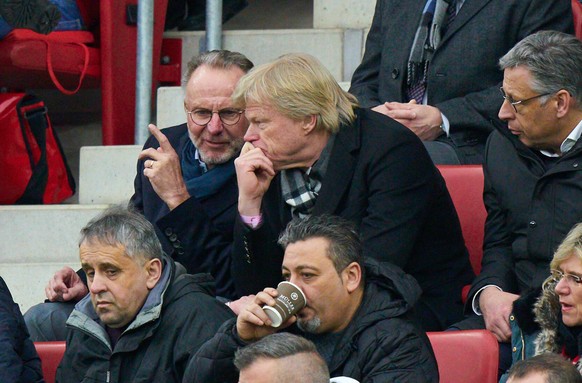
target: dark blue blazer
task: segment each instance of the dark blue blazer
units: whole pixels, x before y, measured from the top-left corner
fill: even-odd
[[[230,265],[233,227],[237,208],[238,191],[235,174],[230,182],[216,194],[200,200],[193,196],[170,212],[168,207],[157,195],[148,179],[143,175],[144,159],[137,162],[137,173],[134,183],[135,192],[130,201],[154,226],[166,253],[186,267],[188,273],[210,273],[216,281],[216,295],[232,299],[236,297],[230,273]],[[180,158],[183,149],[189,139],[187,125],[183,124],[162,130]],[[151,135],[144,145],[144,149],[160,147],[158,141]]]

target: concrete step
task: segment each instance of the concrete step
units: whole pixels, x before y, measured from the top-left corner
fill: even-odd
[[[184,94],[181,86],[171,86],[169,87],[160,87],[157,89],[156,124],[160,129],[185,123],[187,118],[184,109]]]
[[[372,0],[314,0],[313,19],[313,28],[332,28],[355,29],[365,29],[370,27],[374,12],[376,1]]]
[[[120,146],[85,146],[80,148],[79,199],[79,204],[126,204],[133,194],[133,183],[136,173],[136,166],[138,155],[141,151],[141,145],[122,145]],[[182,105],[181,98],[179,102]]]
[[[222,45],[224,49],[241,52],[257,65],[270,61],[284,54],[292,52],[299,52],[308,53],[318,58],[330,71],[338,81],[350,81],[354,70],[360,62],[363,54],[365,38],[367,34],[367,29],[322,29],[284,29],[224,31]],[[204,50],[204,32],[177,32],[171,31],[164,34],[165,38],[182,38],[182,73],[184,71],[190,58]]]
[[[354,29],[367,28],[371,23],[376,1],[372,0],[295,0],[291,1],[285,0],[248,0],[248,6],[223,25],[223,30],[268,29],[323,28],[337,28]]]
[[[54,272],[67,265],[75,269],[79,269],[78,244],[80,229],[86,225],[88,221],[105,209],[107,205],[17,205],[13,206],[0,206],[0,275],[4,278],[23,313],[31,306],[44,300],[44,288],[47,282]]]

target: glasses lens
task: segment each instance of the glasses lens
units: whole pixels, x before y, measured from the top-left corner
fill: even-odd
[[[202,126],[208,124],[212,118],[213,114],[216,113],[220,116],[219,117],[223,124],[228,125],[232,125],[237,123],[240,119],[242,112],[237,110],[222,110],[218,112],[214,112],[209,110],[200,109],[188,112],[192,121],[196,124]]]
[[[206,125],[210,120],[212,116],[212,112],[208,110],[194,110],[189,113],[193,122],[198,125]]]
[[[232,125],[238,122],[240,118],[241,113],[239,111],[231,110],[223,110],[219,112],[219,116],[222,122],[227,125]]]
[[[502,96],[504,100],[508,101],[513,108],[516,113],[517,113],[517,111],[516,102],[511,98],[507,96],[503,88],[499,88],[501,95]]]

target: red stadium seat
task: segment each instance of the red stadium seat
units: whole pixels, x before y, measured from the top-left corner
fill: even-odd
[[[487,330],[466,330],[460,331],[427,332],[431,344],[437,361],[441,383],[457,383],[461,382],[482,383],[498,383],[498,370],[499,348],[497,340],[493,334]]]
[[[582,40],[582,3],[578,0],[571,0],[574,22],[575,32],[577,37]]]
[[[472,266],[476,274],[480,273],[483,248],[484,225],[486,216],[486,212],[483,201],[483,193],[484,179],[482,167],[479,165],[461,165],[457,166],[449,165],[439,165],[438,168],[445,180],[448,189],[458,214],[460,221],[464,239],[469,253]]]
[[[460,220],[462,231],[466,246],[468,250],[471,264],[476,275],[479,274],[481,269],[481,262],[483,254],[483,246],[484,228],[486,216],[486,212],[483,201],[483,190],[484,182],[482,166],[478,165],[439,165],[438,167],[445,181]],[[466,286],[463,290],[462,297],[465,302],[470,286]]]
[[[62,341],[57,341],[53,342],[34,342],[35,347],[41,361],[43,376],[46,383],[54,383],[56,375],[57,368],[65,352],[66,342]]]
[[[101,87],[102,103],[102,129],[104,145],[134,144],[136,79],[137,25],[127,22],[129,7],[137,4],[139,0],[77,0],[82,15],[88,31],[53,32],[46,36],[23,30],[15,30],[0,42],[0,86],[14,89],[59,88],[58,82],[69,91],[74,91],[81,82],[83,88]],[[158,79],[160,56],[166,9],[168,0],[155,0],[154,5],[153,59],[152,73],[154,79]]]

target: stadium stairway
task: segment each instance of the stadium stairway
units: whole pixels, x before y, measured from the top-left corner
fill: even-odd
[[[133,191],[136,160],[140,145],[118,146],[101,146],[100,97],[98,90],[84,90],[73,96],[63,96],[57,90],[29,90],[45,99],[54,125],[60,138],[77,183],[77,194],[62,204],[38,206],[0,206],[0,274],[5,279],[22,311],[43,300],[45,284],[55,271],[66,265],[78,269],[78,243],[79,231],[87,222],[110,204],[127,202]],[[361,58],[366,34],[373,14],[375,1],[347,0],[249,0],[249,5],[224,25],[223,48],[242,52],[258,65],[289,52],[305,52],[316,56],[332,73],[339,82],[348,81]],[[185,121],[182,104],[183,96],[179,87],[163,87],[158,89],[155,115],[159,128],[168,127]],[[167,31],[163,37],[181,40],[181,73],[191,56],[197,54],[204,43],[204,32],[187,32]]]

